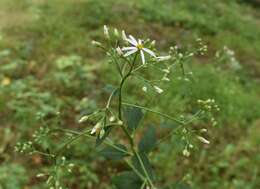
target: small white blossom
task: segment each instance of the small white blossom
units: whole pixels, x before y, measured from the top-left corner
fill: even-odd
[[[200,136],[197,136],[197,139],[201,142],[205,144],[211,144],[209,143],[211,142],[206,139]]]
[[[145,57],[144,52],[148,53],[150,56],[151,54],[151,56],[156,58],[156,56],[154,52],[149,49],[145,48],[143,44],[142,40],[138,39],[138,41],[132,36],[130,34],[128,39],[127,37],[127,41],[133,46],[127,47],[122,48],[123,51],[127,51],[126,52],[124,56],[126,57],[137,52],[140,52],[142,63],[145,64]]]
[[[142,89],[144,92],[147,92],[147,87],[145,86],[143,86]]]
[[[115,116],[111,116],[109,119],[110,122],[114,122],[116,120]]]
[[[159,88],[158,86],[154,86],[154,90],[155,89],[158,94],[159,92],[159,94],[163,92],[163,89]]]
[[[186,148],[182,151],[184,152],[182,152],[185,157],[189,157],[190,155],[190,153]]]

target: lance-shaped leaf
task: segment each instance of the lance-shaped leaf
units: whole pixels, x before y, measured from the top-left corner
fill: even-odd
[[[130,171],[126,171],[117,176],[113,177],[112,182],[116,187],[118,189],[140,189],[142,184],[142,181],[140,179],[134,172]]]
[[[124,117],[125,117],[128,129],[132,132],[133,131],[137,129],[135,128],[137,128],[139,124],[142,119],[143,115],[143,113],[141,109],[136,107],[128,107],[124,109]]]
[[[102,150],[99,153],[103,156],[108,159],[115,160],[119,160],[123,158],[128,155],[127,150],[127,149],[124,145],[120,144],[115,144],[114,146],[110,146],[106,147]]]
[[[154,126],[150,125],[149,125],[142,138],[140,142],[139,143],[139,151],[142,152],[148,153],[155,147],[156,143],[156,131]]]

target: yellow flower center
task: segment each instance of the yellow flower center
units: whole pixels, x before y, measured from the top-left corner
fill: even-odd
[[[138,44],[137,47],[139,50],[143,49],[144,46],[142,44]]]

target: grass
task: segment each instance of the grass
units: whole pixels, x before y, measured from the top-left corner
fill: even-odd
[[[1,0],[0,5],[0,34],[1,38],[0,43],[0,119],[1,123],[0,138],[0,188],[16,189],[21,188],[44,188],[44,181],[34,175],[51,166],[40,156],[35,155],[31,158],[17,155],[13,151],[13,147],[18,140],[25,140],[29,138],[32,132],[42,125],[38,116],[45,116],[49,125],[55,124],[54,118],[57,111],[61,112],[62,124],[67,127],[78,128],[77,119],[80,115],[101,105],[109,87],[104,87],[107,82],[114,84],[115,78],[112,68],[104,64],[106,60],[102,54],[91,46],[91,39],[102,40],[102,28],[104,24],[124,29],[130,33],[143,37],[149,37],[158,41],[157,46],[163,51],[170,45],[188,46],[195,43],[196,38],[201,37],[208,45],[209,51],[205,57],[197,57],[186,65],[186,69],[193,72],[192,80],[183,85],[178,78],[178,68],[174,73],[174,81],[167,88],[168,93],[163,95],[156,103],[149,100],[143,100],[142,84],[135,86],[141,90],[135,90],[131,101],[138,100],[156,109],[161,106],[163,111],[178,116],[192,112],[192,105],[196,104],[197,99],[214,98],[222,110],[216,115],[219,129],[213,128],[209,135],[213,144],[208,148],[203,148],[193,153],[191,158],[187,159],[181,156],[181,143],[173,136],[170,141],[160,146],[160,155],[152,155],[160,181],[168,183],[183,179],[194,188],[231,188],[256,189],[260,187],[258,165],[260,161],[258,150],[259,142],[260,95],[259,82],[260,39],[259,8],[235,0],[225,1],[203,0],[191,1],[185,0],[177,1],[161,0],[163,1],[148,0],[114,1],[110,0],[98,1],[91,0],[81,1],[58,0],[48,1],[13,1]],[[85,139],[72,146],[68,153],[69,161],[79,165],[73,172],[73,176],[63,175],[69,188],[95,188],[99,182],[98,188],[108,188],[109,180],[106,176],[117,170],[111,170],[113,166],[100,159],[97,161],[107,165],[108,169],[102,169],[95,161],[97,157],[92,146]],[[235,51],[235,57],[243,68],[237,70],[232,68],[230,59],[220,60],[214,58],[216,51],[222,49],[225,45]],[[156,123],[160,122],[156,116],[148,115]],[[46,139],[46,145],[55,145]],[[122,169],[121,165],[116,165],[117,169]],[[86,147],[83,151],[81,145]]]

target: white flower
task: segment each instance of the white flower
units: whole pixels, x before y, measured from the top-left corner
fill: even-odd
[[[205,144],[211,144],[209,143],[211,142],[206,139],[200,136],[197,136],[197,139],[201,142]]]
[[[108,39],[109,37],[109,33],[108,28],[105,24],[104,27],[104,34]]]
[[[142,89],[144,92],[147,92],[147,87],[145,86],[143,86]]]
[[[182,152],[185,157],[189,157],[190,155],[190,153],[186,148],[182,151],[184,152]]]
[[[159,92],[159,94],[163,92],[163,89],[159,88],[158,86],[154,86],[154,90],[155,89],[158,94]]]
[[[156,56],[154,52],[149,49],[145,48],[143,44],[142,40],[138,39],[138,41],[132,36],[130,35],[128,39],[127,37],[127,41],[132,45],[134,45],[130,47],[126,47],[122,48],[123,51],[127,51],[126,52],[124,56],[126,57],[137,52],[140,52],[142,63],[145,64],[145,59],[144,52],[145,52],[152,56],[156,58]]]
[[[157,57],[157,61],[165,61],[171,59],[171,56],[169,55],[167,56],[161,56]]]
[[[114,122],[116,120],[115,116],[111,116],[109,119],[110,122]]]

